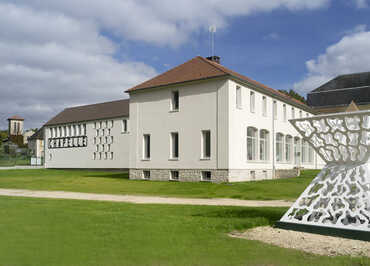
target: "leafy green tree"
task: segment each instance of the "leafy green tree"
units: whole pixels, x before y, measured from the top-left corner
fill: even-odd
[[[281,92],[287,95],[304,103],[306,103],[306,99],[298,93],[292,89],[288,90],[290,91],[284,90],[278,90]]]

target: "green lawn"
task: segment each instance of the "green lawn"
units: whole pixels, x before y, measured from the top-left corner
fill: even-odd
[[[88,192],[114,194],[155,195],[179,197],[220,198],[231,198],[257,200],[264,200],[283,199],[292,200],[298,197],[317,174],[318,170],[310,170],[304,171],[300,177],[287,179],[260,181],[254,182],[219,184],[207,183],[202,182],[196,183],[165,182],[128,180],[128,173],[122,173],[91,171],[69,170],[59,170],[40,169],[36,170],[0,170],[0,188],[13,188],[39,190],[59,190],[79,192]]]
[[[139,205],[129,204],[67,200],[19,198],[0,197],[0,265],[8,266],[19,265],[35,266],[44,265],[52,266],[61,265],[85,266],[90,265],[202,265],[332,265],[370,265],[370,260],[366,258],[334,257],[317,256],[290,249],[285,249],[261,243],[261,242],[229,238],[226,233],[235,230],[240,230],[257,226],[273,224],[287,210],[283,208],[253,208],[202,206]]]

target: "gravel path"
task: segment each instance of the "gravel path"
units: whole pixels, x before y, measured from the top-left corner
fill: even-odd
[[[264,207],[290,207],[293,202],[280,200],[263,201],[228,199],[215,198],[213,199],[185,198],[159,197],[155,196],[144,196],[122,195],[99,194],[95,193],[66,192],[64,191],[40,191],[32,190],[10,189],[0,189],[0,196],[32,197],[35,198],[52,198],[65,199],[88,200],[101,201],[126,202],[140,204],[166,204],[189,205],[203,205],[226,206]]]
[[[321,235],[287,230],[267,226],[265,227],[257,227],[244,232],[234,232],[229,234],[231,237],[242,238],[253,240],[258,240],[270,244],[286,248],[297,249],[306,252],[320,255],[333,256],[343,255],[363,257],[362,256],[370,257],[370,242],[364,241],[347,239],[338,237],[325,236]]]

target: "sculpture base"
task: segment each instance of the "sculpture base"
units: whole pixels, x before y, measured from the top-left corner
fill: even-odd
[[[275,223],[275,227],[277,228],[302,232],[317,234],[345,238],[366,241],[370,241],[370,232],[359,230],[345,229],[329,227],[324,226],[312,225],[301,224],[285,222],[279,221]]]

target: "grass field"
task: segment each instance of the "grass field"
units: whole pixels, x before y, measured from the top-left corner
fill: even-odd
[[[79,192],[88,192],[114,194],[154,195],[178,197],[219,198],[232,198],[254,200],[268,200],[281,199],[292,200],[298,197],[303,190],[312,180],[317,174],[318,170],[307,170],[302,172],[301,176],[296,178],[239,183],[225,184],[217,184],[200,182],[196,183],[164,182],[128,180],[128,173],[123,173],[71,170],[59,170],[39,169],[37,170],[4,170],[0,171],[0,188],[13,188],[39,190],[59,190]]]
[[[365,258],[335,257],[317,256],[289,249],[284,249],[254,241],[229,238],[226,233],[235,230],[240,230],[261,225],[273,224],[284,212],[286,208],[252,208],[200,206],[136,205],[131,204],[39,199],[0,197],[0,265],[8,266],[17,265],[37,266],[42,265],[83,265],[203,265],[361,265],[370,265],[370,260]]]

